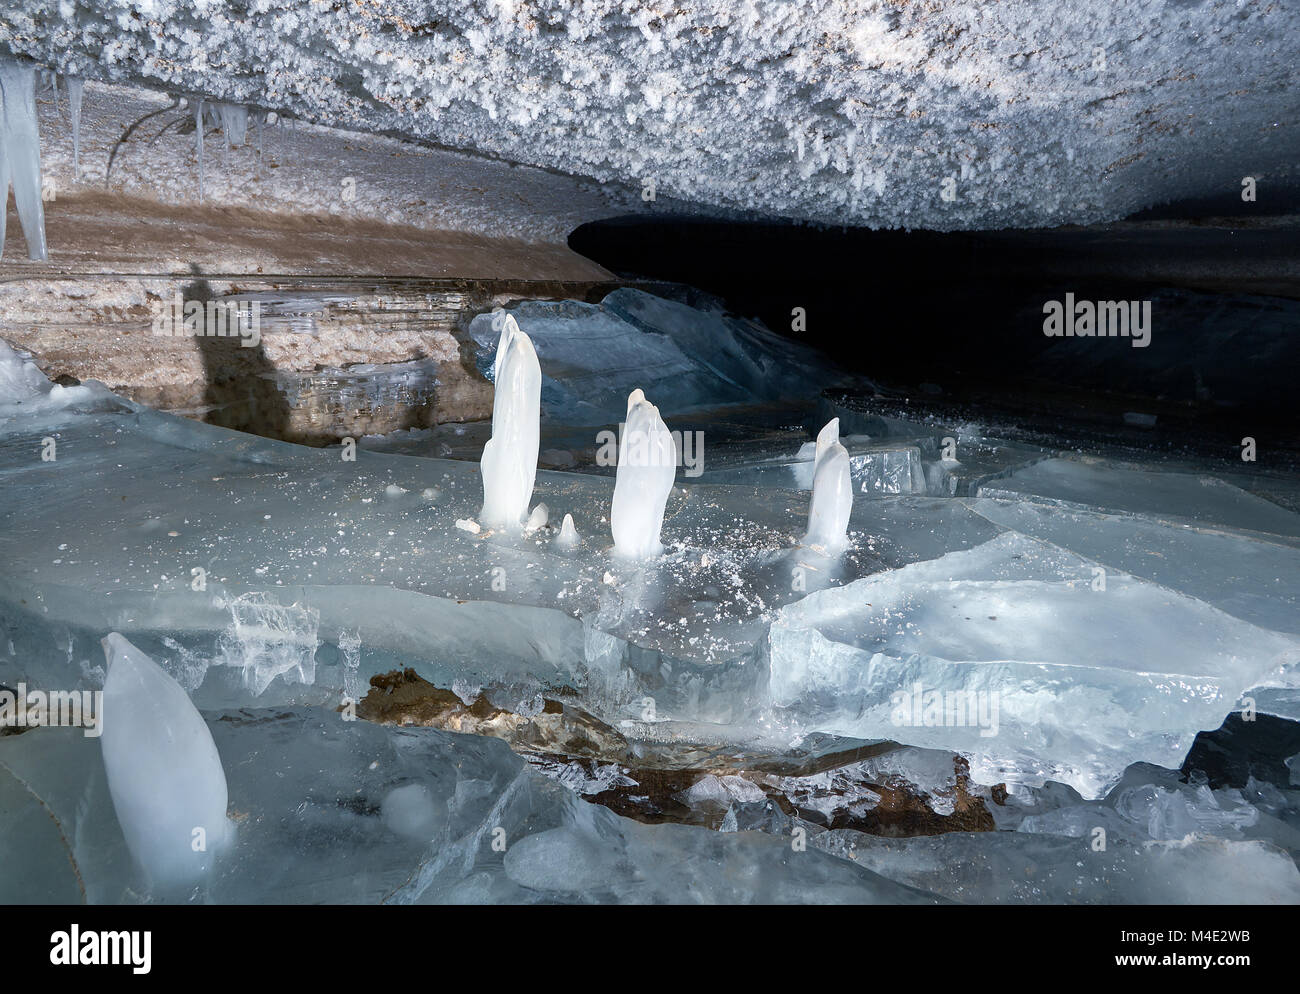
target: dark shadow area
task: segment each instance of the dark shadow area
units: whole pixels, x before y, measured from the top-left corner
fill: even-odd
[[[635,215],[582,225],[569,238],[570,247],[626,278],[683,282],[717,295],[737,314],[757,318],[773,330],[805,341],[902,396],[976,404],[1014,415],[1019,410],[1120,419],[1128,412],[1153,415],[1190,433],[1211,432],[1227,439],[1292,424],[1291,381],[1300,364],[1300,218],[1254,217],[1254,204],[1239,204],[1237,220],[1200,224],[1170,207],[1143,219],[1096,227],[952,233],[823,229],[784,223],[740,223],[682,216]],[[1044,306],[1051,300],[1065,305],[1067,293],[1076,301],[1151,303],[1151,336],[1145,348],[1124,337],[1047,337]],[[806,331],[792,330],[796,307],[806,312]],[[1217,203],[1220,216],[1232,204]]]
[[[250,345],[239,335],[201,334],[196,339],[204,367],[205,383],[203,420],[208,423],[273,438],[287,438],[290,430],[290,406],[278,386],[275,370],[260,340]],[[204,304],[219,299],[197,265],[191,262],[190,270],[196,279],[180,288],[183,302],[195,301]]]

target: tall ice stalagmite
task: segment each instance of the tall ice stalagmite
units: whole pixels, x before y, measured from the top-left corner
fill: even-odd
[[[484,489],[484,502],[480,517],[483,524],[491,528],[512,531],[521,530],[523,520],[527,515],[535,480],[539,447],[541,375],[537,356],[530,338],[520,330],[513,316],[504,315],[494,366],[494,395],[492,436],[485,446],[480,465]]]
[[[657,557],[662,551],[660,535],[666,503],[674,482],[677,462],[676,445],[657,408],[646,399],[642,390],[636,389],[629,396],[624,429],[619,446],[619,454],[611,512],[611,526],[617,555],[625,558],[643,560]]]
[[[809,509],[808,529],[802,544],[831,552],[841,550],[847,543],[847,528],[853,504],[853,493],[850,463],[847,451],[838,439],[839,419],[834,419],[823,428],[817,437],[813,479],[813,491]]]
[[[109,667],[104,685],[101,749],[113,804],[128,847],[155,890],[169,891],[195,884],[208,872],[217,853],[233,842],[235,828],[227,817],[228,788],[223,768],[209,729],[184,689],[148,656],[116,632],[102,640]]]

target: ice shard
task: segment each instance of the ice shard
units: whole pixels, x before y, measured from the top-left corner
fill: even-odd
[[[40,261],[47,259],[41,184],[39,137],[35,101],[35,67],[4,59],[0,64],[0,96],[4,106],[0,114],[0,185],[6,204],[11,181],[20,223],[27,243],[29,260]],[[7,210],[0,213],[0,257],[3,253]]]
[[[74,163],[74,179],[80,182],[80,168],[79,164],[80,150],[80,129],[84,82],[80,77],[68,77],[66,81],[72,130]]]
[[[534,487],[538,459],[541,376],[538,360],[531,341],[520,329],[512,316],[506,315],[502,321],[494,369],[493,435],[485,445],[480,465],[484,491],[484,503],[479,517],[487,527],[518,531],[527,512]]]
[[[234,828],[227,816],[227,779],[209,729],[183,688],[148,656],[116,632],[102,640],[109,667],[104,685],[101,747],[111,798],[128,847],[155,890],[169,891],[195,884],[210,870],[215,856],[233,842]]]
[[[642,390],[636,389],[629,396],[623,435],[620,440],[615,489],[612,500],[611,525],[617,556],[640,560],[654,558],[662,552],[660,535],[666,503],[674,482],[677,458],[675,443],[657,408],[646,399]]]
[[[833,419],[820,432],[817,439],[813,478],[813,492],[810,502],[807,532],[802,543],[832,552],[843,548],[847,543],[847,528],[853,504],[853,492],[850,460],[847,451],[838,439],[839,419]]]

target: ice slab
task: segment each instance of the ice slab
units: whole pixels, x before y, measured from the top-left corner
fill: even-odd
[[[968,904],[1294,904],[1300,901],[1300,872],[1287,852],[1265,842],[1238,842],[1192,837],[1176,841],[1108,845],[1104,852],[1093,851],[1090,838],[1068,838],[1000,832],[954,833],[936,837],[894,840],[879,838],[845,829],[816,835],[811,842],[898,881]]]
[[[897,738],[915,745],[959,750],[971,757],[972,773],[983,781],[1058,779],[1095,798],[1132,762],[1147,761],[1176,767],[1199,729],[1216,727],[1244,690],[1300,655],[1300,640],[1249,625],[1205,604],[1143,580],[1107,571],[1067,551],[1009,533],[979,547],[814,593],[781,610],[769,633],[772,701],[818,729],[851,736]]]
[[[542,372],[542,408],[545,417],[576,425],[617,423],[625,414],[627,394],[641,387],[666,415],[707,408],[816,395],[835,375],[820,355],[752,323],[724,314],[719,304],[716,309],[702,309],[626,287],[613,291],[598,305],[569,300],[557,302],[525,301],[508,310],[535,345]],[[469,332],[479,344],[478,365],[486,374],[497,337],[493,315],[480,315],[470,323]]]
[[[1118,515],[1046,504],[981,498],[964,500],[964,504],[992,523],[1066,548],[1109,569],[1127,573],[1198,599],[1250,623],[1276,631],[1300,634],[1300,550],[1284,538],[1256,533],[1240,534],[1218,528],[1171,525],[1131,515]]]
[[[1115,464],[1106,460],[1053,458],[1036,463],[980,487],[977,496],[1010,498],[1023,497],[1052,501],[1077,508],[1098,509],[1136,514],[1158,520],[1189,521],[1201,525],[1219,525],[1234,529],[1270,533],[1293,538],[1300,537],[1300,515],[1208,475],[1154,471]]]

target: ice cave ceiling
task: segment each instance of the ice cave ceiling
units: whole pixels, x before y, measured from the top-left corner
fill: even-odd
[[[1229,192],[1247,175],[1295,183],[1300,138],[1295,70],[1300,61],[1300,9],[1290,4],[1247,0],[1046,0],[1042,2],[705,0],[681,6],[634,0],[352,0],[254,0],[237,4],[200,0],[23,0],[0,11],[0,49],[72,76],[118,81],[257,106],[335,127],[393,133],[640,189],[716,211],[748,211],[836,223],[946,230],[1083,223],[1114,219],[1152,204]]]

